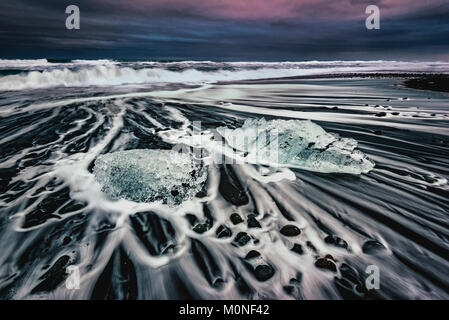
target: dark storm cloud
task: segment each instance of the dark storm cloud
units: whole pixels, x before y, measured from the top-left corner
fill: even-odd
[[[244,4],[234,0],[223,1],[213,0],[147,0],[116,1],[112,0],[68,0],[20,0],[0,5],[0,39],[2,46],[0,57],[9,58],[63,57],[76,58],[166,58],[283,60],[306,59],[414,59],[449,58],[449,6],[447,1],[430,1],[427,6],[417,2],[382,0],[347,0],[340,2],[317,0],[294,1],[280,0],[265,2],[249,0]],[[367,30],[365,26],[365,8],[367,4],[378,4],[381,9],[381,30]],[[77,4],[81,11],[81,30],[66,30],[65,25],[65,7],[71,4]]]

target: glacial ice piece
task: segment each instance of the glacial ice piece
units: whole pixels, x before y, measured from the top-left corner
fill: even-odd
[[[201,190],[207,179],[207,169],[199,163],[194,162],[188,154],[180,153],[170,150],[130,150],[115,152],[99,156],[96,160],[93,171],[96,179],[101,185],[104,192],[114,199],[121,198],[138,202],[147,202],[160,201],[171,206],[180,204],[182,201],[190,199]]]
[[[256,163],[270,164],[307,169],[313,171],[329,173],[333,172],[359,174],[368,172],[373,169],[374,163],[364,154],[360,151],[355,149],[357,145],[357,141],[351,138],[342,138],[335,134],[326,132],[323,128],[309,120],[273,120],[267,121],[263,118],[260,119],[248,119],[241,128],[231,129],[222,126],[216,129],[222,135],[230,146],[247,154],[246,158],[249,162]]]

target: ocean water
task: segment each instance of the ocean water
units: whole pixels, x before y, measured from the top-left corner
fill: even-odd
[[[448,62],[344,61],[276,62],[146,61],[131,62],[102,60],[53,61],[45,60],[0,60],[0,298],[5,299],[445,299],[449,298],[449,184],[449,93],[407,89],[399,78],[312,78],[316,75],[342,73],[449,72]],[[379,288],[369,287],[370,270],[378,270]]]

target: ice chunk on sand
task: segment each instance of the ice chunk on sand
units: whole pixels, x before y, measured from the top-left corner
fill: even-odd
[[[357,141],[351,138],[342,138],[335,134],[326,132],[322,127],[308,120],[273,120],[267,121],[263,118],[260,119],[248,119],[241,128],[231,129],[224,126],[216,129],[222,135],[230,146],[238,150],[246,152],[248,161],[258,163],[273,164],[306,169],[319,172],[334,172],[360,174],[368,172],[373,169],[374,163],[364,154],[360,151],[355,149],[357,145]]]
[[[138,202],[150,202],[162,200],[163,204],[178,205],[183,201],[191,198],[203,188],[207,178],[207,168],[193,161],[188,154],[167,150],[129,150],[115,152],[99,156],[96,160],[93,171],[96,179],[102,187],[103,192],[115,199],[121,198]]]

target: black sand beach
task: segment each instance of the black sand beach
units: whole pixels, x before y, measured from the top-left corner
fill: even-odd
[[[18,75],[0,77],[0,212],[0,297],[4,299],[417,299],[449,299],[448,185],[449,173],[449,110],[446,75],[426,72],[330,72],[290,77],[285,76],[306,71],[286,69],[285,62],[268,66],[228,65],[207,62],[170,64],[134,65],[45,65],[25,69]],[[248,133],[266,144],[265,132],[280,134],[282,167],[247,160],[255,149],[244,149],[237,141]],[[207,162],[207,169],[190,167],[184,158],[168,153],[175,147],[181,147]],[[379,290],[366,287],[367,267],[377,265],[382,276]],[[66,286],[68,266],[76,266],[81,278],[80,288],[72,291]],[[243,163],[218,163],[214,161],[237,152]],[[229,138],[223,150],[220,140],[223,135]]]

